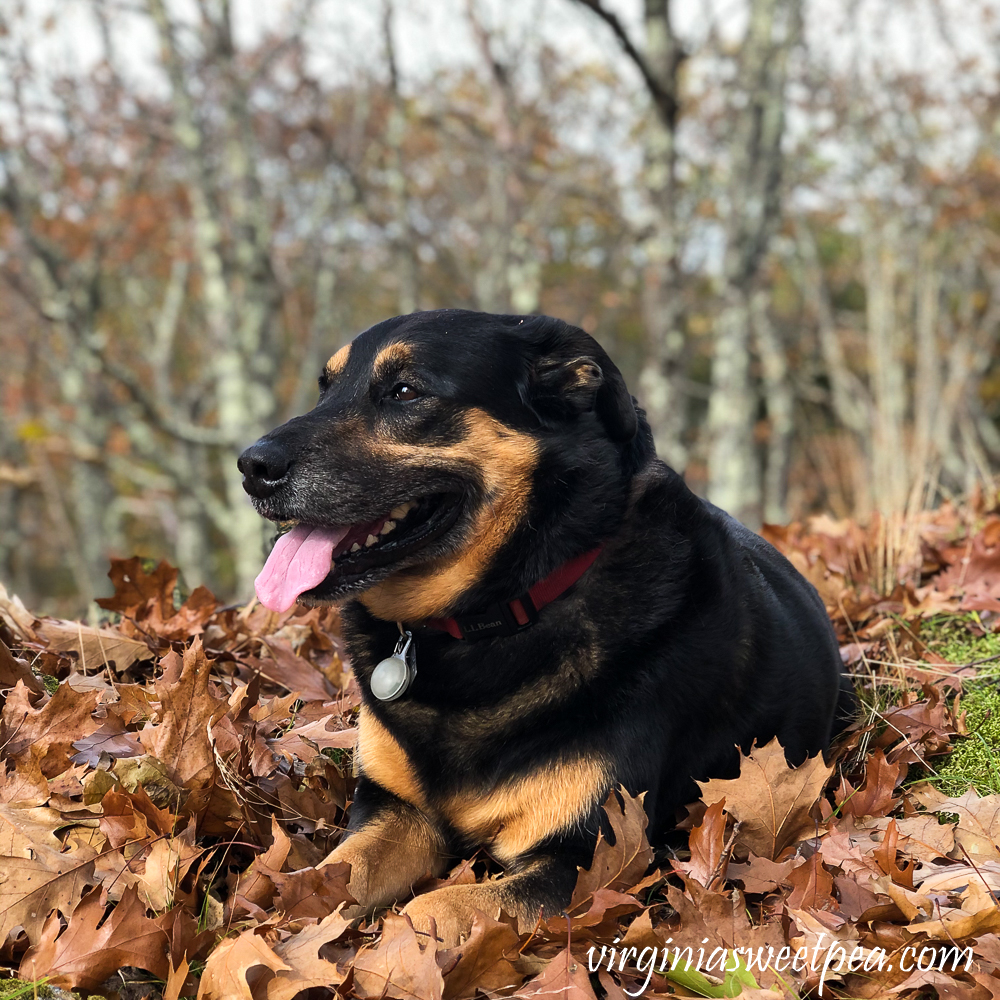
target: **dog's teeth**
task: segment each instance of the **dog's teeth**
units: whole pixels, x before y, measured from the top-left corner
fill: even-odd
[[[365,543],[365,547],[370,547],[377,543],[377,538],[375,535],[369,534],[367,538]]]
[[[400,505],[390,510],[390,517],[397,520],[404,518],[409,509],[407,505]]]
[[[354,543],[351,548],[350,551],[352,554],[361,550],[361,545],[358,543]]]
[[[396,522],[392,520],[387,520],[383,525],[379,533],[381,535],[385,535],[394,530],[396,526]]]

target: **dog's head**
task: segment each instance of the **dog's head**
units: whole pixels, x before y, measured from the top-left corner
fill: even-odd
[[[412,621],[456,612],[465,599],[480,600],[490,591],[526,585],[614,530],[621,517],[628,478],[652,455],[651,438],[618,370],[598,343],[582,331],[550,317],[493,316],[455,309],[400,316],[371,327],[329,359],[320,378],[320,399],[313,411],[288,421],[248,448],[238,460],[246,491],[263,517],[293,526],[278,542],[258,580],[258,593],[267,606],[283,611],[295,602],[326,603],[357,594],[377,618]]]

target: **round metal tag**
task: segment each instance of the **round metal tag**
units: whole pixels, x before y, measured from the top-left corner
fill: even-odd
[[[395,654],[384,659],[377,664],[371,676],[370,683],[372,693],[379,699],[383,701],[391,701],[396,699],[406,690],[410,682],[410,673],[408,665],[402,656]]]
[[[375,666],[370,679],[371,690],[374,696],[383,701],[392,701],[404,694],[416,676],[415,652],[412,634],[404,629],[399,623],[400,635],[392,655],[382,660]]]

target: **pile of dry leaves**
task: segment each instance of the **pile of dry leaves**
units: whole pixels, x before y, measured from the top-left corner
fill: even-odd
[[[175,607],[176,572],[164,564],[147,573],[138,559],[113,563],[114,597],[102,603],[118,624],[98,628],[33,615],[0,587],[0,731],[6,767],[0,775],[0,938],[3,963],[25,979],[103,995],[281,999],[332,997],[459,1000],[479,993],[594,1000],[597,995],[777,996],[808,994],[866,997],[927,993],[980,1000],[1000,996],[1000,796],[948,798],[912,777],[962,731],[953,696],[976,668],[947,663],[920,640],[921,615],[977,608],[985,630],[1000,607],[1000,517],[944,509],[928,515],[911,530],[911,562],[888,593],[875,572],[886,551],[886,529],[822,521],[770,530],[771,537],[821,589],[843,641],[845,660],[857,674],[890,674],[900,689],[893,708],[860,723],[834,766],[817,757],[793,771],[773,743],[745,758],[739,780],[707,782],[687,821],[688,848],[654,855],[645,840],[641,802],[619,794],[605,806],[618,836],[600,843],[566,913],[525,933],[483,915],[462,947],[443,951],[417,936],[405,917],[389,912],[370,925],[350,925],[337,911],[347,897],[347,866],[313,867],[337,843],[351,800],[356,684],[342,658],[334,610],[271,614],[259,606],[223,607],[203,588]],[[489,862],[481,858],[460,863],[448,877],[455,883],[489,877]]]

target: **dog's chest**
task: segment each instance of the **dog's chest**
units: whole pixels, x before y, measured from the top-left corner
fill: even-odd
[[[603,799],[611,782],[607,762],[595,756],[543,763],[529,771],[487,787],[449,783],[447,791],[429,786],[393,734],[371,713],[363,708],[359,720],[358,752],[361,773],[415,808],[441,827],[455,831],[469,845],[486,845],[501,862],[506,862],[579,821]]]

